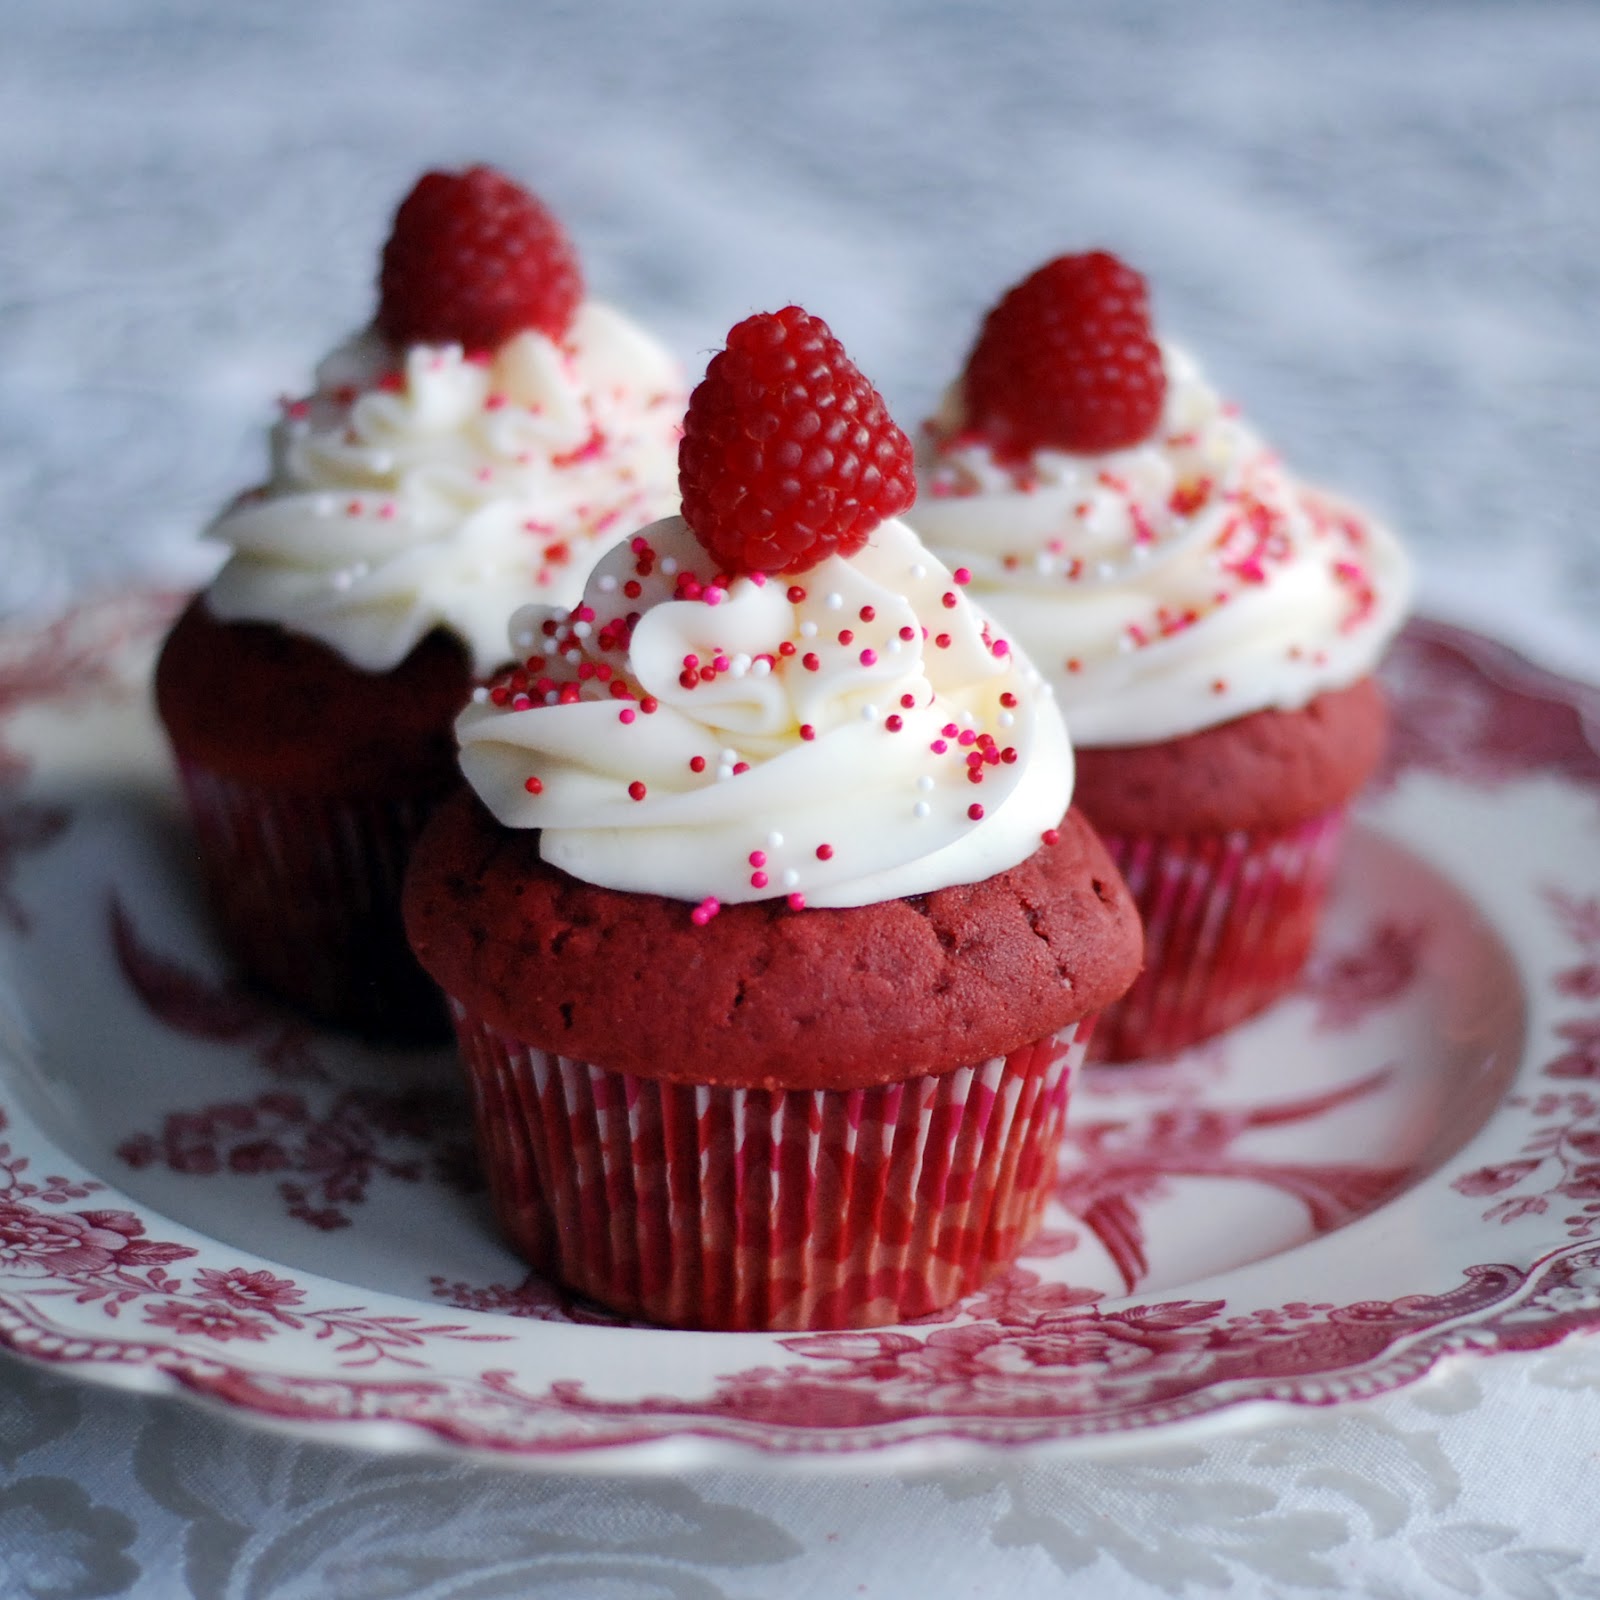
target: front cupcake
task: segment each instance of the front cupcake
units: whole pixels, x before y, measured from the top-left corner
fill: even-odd
[[[862,1326],[916,1316],[949,1303],[1010,1261],[1035,1223],[1051,1183],[1070,1073],[1095,1012],[1128,986],[1140,961],[1137,918],[1113,867],[1070,801],[1072,757],[1048,688],[896,516],[912,499],[910,445],[824,324],[793,307],[738,324],[691,399],[680,456],[684,517],[659,521],[601,559],[575,609],[524,609],[512,622],[520,662],[460,717],[461,763],[472,788],[443,807],[416,847],[405,907],[413,947],[449,997],[474,1095],[479,1140],[501,1226],[536,1268],[629,1315],[706,1329]]]
[[[988,316],[959,381],[926,431],[918,465],[924,492],[915,519],[919,533],[944,560],[971,573],[972,589],[1052,681],[1078,756],[1076,802],[1104,836],[1140,907],[1146,932],[1146,969],[1128,997],[1101,1021],[1095,1053],[1116,1060],[1172,1053],[1254,1014],[1291,987],[1310,948],[1344,812],[1380,757],[1386,712],[1371,674],[1409,603],[1410,567],[1390,532],[1347,504],[1297,481],[1180,349],[1152,338],[1144,280],[1111,255],[1058,257],[1008,292]]]
[[[269,481],[236,501],[208,530],[231,556],[169,636],[157,670],[156,692],[193,815],[208,889],[230,954],[249,978],[321,1020],[401,1040],[446,1031],[438,998],[411,958],[400,923],[399,890],[405,854],[429,811],[459,781],[451,727],[473,684],[508,661],[504,629],[509,596],[574,601],[595,558],[623,532],[676,507],[675,460],[683,396],[673,359],[630,321],[584,295],[577,259],[563,230],[538,201],[494,171],[426,174],[399,208],[383,256],[376,321],[321,363],[311,396],[287,405],[273,433]]]

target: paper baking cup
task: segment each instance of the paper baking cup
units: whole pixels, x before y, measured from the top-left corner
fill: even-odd
[[[191,812],[205,885],[228,952],[248,980],[289,1002],[312,1018],[379,1039],[420,1041],[449,1035],[442,997],[413,957],[404,936],[400,907],[402,876],[412,844],[438,799],[357,800],[294,795],[234,782],[190,761],[179,759],[179,773]]]
[[[975,1066],[866,1089],[812,1092],[676,1085],[609,1071],[513,1042],[452,1003],[472,1092],[479,1146],[497,1216],[512,1244],[539,1272],[630,1317],[683,1328],[791,1330],[872,1326],[911,1318],[944,1307],[1007,1265],[1035,1227],[1053,1182],[1071,1071],[1082,1059],[1088,1024]]]
[[[1130,990],[1101,1016],[1090,1053],[1096,1060],[1121,1061],[1170,1055],[1227,1029],[1264,1009],[1293,986],[1307,959],[1330,881],[1345,813],[1343,808],[1287,829],[1174,836],[1101,834],[1110,854],[1124,876],[1141,916],[1145,934],[1145,968]]]

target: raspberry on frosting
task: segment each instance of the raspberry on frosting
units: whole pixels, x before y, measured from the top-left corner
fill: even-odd
[[[568,330],[584,290],[576,252],[561,225],[534,196],[489,166],[476,165],[460,173],[432,171],[420,178],[398,209],[382,255],[376,325],[394,345],[456,343],[469,350],[493,350],[520,331],[533,330],[558,340]]]
[[[1166,385],[1161,352],[1152,335],[1145,279],[1110,253],[1101,251],[1055,258],[1009,290],[986,316],[962,379],[968,430],[984,437],[1000,458],[1020,459],[1043,447],[1090,454],[1133,446],[1150,436],[1160,421]]]
[[[824,322],[794,305],[777,312],[756,314],[735,326],[690,399],[679,457],[684,516],[702,545],[728,573],[802,573],[832,554],[850,556],[864,545],[875,527],[910,507],[915,495],[912,444],[888,414],[881,396],[850,359]]]

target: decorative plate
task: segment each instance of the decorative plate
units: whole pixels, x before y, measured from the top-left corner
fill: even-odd
[[[1316,956],[1296,994],[1225,1040],[1168,1064],[1089,1071],[1078,1085],[1054,1209],[1017,1268],[945,1316],[890,1330],[790,1336],[696,1334],[625,1325],[527,1275],[490,1228],[449,1054],[386,1054],[313,1032],[234,986],[210,941],[145,683],[173,597],[130,595],[0,641],[0,1342],[89,1378],[191,1393],[237,1411],[368,1445],[446,1445],[568,1467],[682,1467],[741,1454],[923,1465],[987,1447],[1105,1448],[1269,1403],[1325,1406],[1411,1383],[1446,1356],[1544,1347],[1600,1322],[1600,757],[1592,736],[1600,692],[1547,676],[1486,639],[1426,622],[1409,630],[1385,671],[1398,714],[1391,767],[1363,806]]]

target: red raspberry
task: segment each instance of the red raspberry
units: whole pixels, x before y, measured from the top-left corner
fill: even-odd
[[[1105,251],[1055,258],[1008,291],[988,314],[967,363],[963,381],[968,425],[988,440],[999,457],[1019,459],[1042,447],[1089,454],[1138,444],[1155,430],[1162,412],[1166,384],[1160,350],[1152,337],[1146,284],[1142,276]]]
[[[824,322],[793,305],[778,312],[757,314],[736,325],[690,398],[678,457],[683,516],[720,567],[730,572],[799,573],[835,553],[847,556],[861,548],[877,525],[911,506],[915,494],[912,447],[870,382],[861,374]]]
[[[533,329],[557,340],[567,331],[584,289],[574,248],[560,224],[535,197],[493,169],[479,164],[462,173],[426,172],[401,203],[382,253],[376,326],[394,345],[457,343],[470,350],[492,350],[520,331]]]

